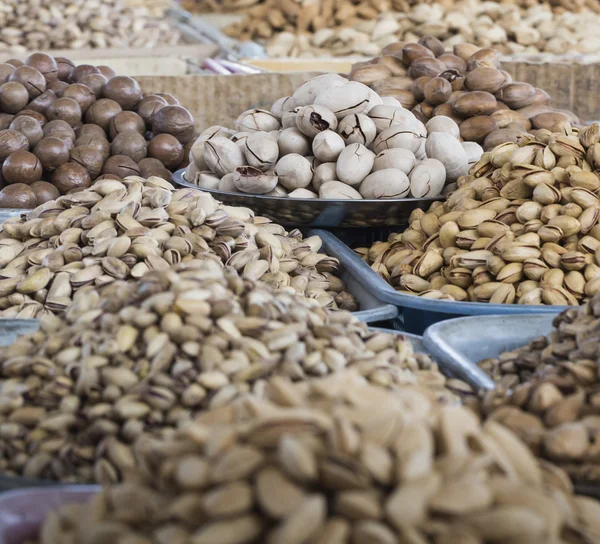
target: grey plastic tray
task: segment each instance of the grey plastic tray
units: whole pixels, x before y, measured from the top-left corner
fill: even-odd
[[[549,333],[552,328],[552,322],[558,311],[553,312],[555,313],[487,316],[472,316],[446,320],[430,326],[424,333],[423,342],[426,348],[439,363],[452,370],[457,369],[469,376],[471,385],[485,389],[494,389],[494,383],[486,374],[477,367],[477,363],[483,359],[496,357],[502,353],[527,344],[535,338]]]
[[[8,208],[0,208],[0,223],[9,218],[22,215],[22,214],[26,214],[32,211],[32,209]]]
[[[39,319],[24,319],[0,318],[0,346],[6,346],[12,344],[18,336],[35,332],[39,329]]]
[[[339,260],[341,265],[341,278],[347,286],[349,291],[358,301],[360,310],[353,314],[363,322],[372,323],[393,320],[398,316],[398,310],[394,305],[382,302],[368,286],[368,275],[377,274],[353,252],[332,234],[323,230],[315,229],[308,232],[308,236],[317,235],[324,241],[321,251]]]

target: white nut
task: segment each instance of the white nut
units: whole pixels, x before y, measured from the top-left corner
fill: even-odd
[[[313,175],[313,169],[311,164],[308,159],[297,154],[292,153],[282,157],[278,162],[275,171],[281,184],[285,188],[290,191],[299,188],[305,188],[311,183]]]
[[[373,121],[366,114],[353,114],[345,117],[341,120],[338,126],[338,132],[344,140],[347,145],[354,143],[359,143],[369,147],[374,140],[377,134],[377,129]]]
[[[380,199],[403,198],[408,195],[410,188],[410,182],[408,176],[400,170],[391,168],[375,172],[366,177],[359,187],[360,194],[366,199]]]
[[[358,191],[346,184],[339,181],[327,181],[319,188],[319,197],[326,199],[362,199],[362,197]]]
[[[414,153],[418,152],[421,146],[421,142],[422,138],[420,134],[420,129],[417,124],[418,120],[412,121],[404,121],[401,123],[397,123],[384,130],[378,135],[373,144],[374,151],[378,154],[385,149],[398,148],[402,148],[407,149]]]
[[[294,126],[289,128],[284,129],[280,135],[278,142],[279,148],[279,153],[280,157],[292,153],[296,153],[304,156],[308,154],[311,148],[309,138],[296,127],[294,119]]]
[[[263,131],[267,132],[280,129],[280,120],[270,112],[266,110],[258,109],[252,109],[242,113],[235,122],[235,126],[238,131]]]
[[[484,152],[483,148],[479,144],[475,142],[460,142],[467,155],[469,168],[470,167],[481,159],[481,157]]]
[[[412,112],[403,108],[400,104],[399,106],[382,104],[383,105],[376,106],[369,111],[368,115],[373,121],[376,127],[380,132],[394,125],[408,121],[416,120],[416,118]]]
[[[429,158],[416,166],[410,174],[410,191],[412,196],[416,198],[429,197],[437,196],[441,194],[446,180],[446,172],[443,164],[438,160],[433,158]]]
[[[428,136],[425,147],[427,157],[437,159],[444,165],[446,172],[446,178],[451,181],[455,181],[459,177],[468,173],[468,158],[466,153],[460,142],[451,135],[446,133],[434,132]]]
[[[361,144],[356,143],[348,146],[343,150],[338,158],[336,169],[337,179],[349,185],[357,185],[362,182],[367,175],[372,171],[375,157],[374,153]]]
[[[448,117],[444,116],[435,116],[430,119],[426,124],[428,134],[435,132],[440,132],[450,134],[456,138],[459,138],[460,134],[460,129],[456,122],[452,119]]]
[[[312,182],[312,187],[318,191],[323,183],[330,181],[337,180],[336,163],[332,162],[327,163],[323,163],[316,168],[314,170]]]
[[[363,113],[368,111],[371,97],[371,90],[366,86],[357,82],[350,82],[345,85],[328,89],[320,93],[315,99],[314,104],[322,106],[333,112],[338,119],[342,119],[348,115],[356,113]]]
[[[229,173],[222,177],[218,184],[217,189],[221,191],[228,192],[239,192],[235,185],[233,181],[236,173]]]
[[[336,130],[338,125],[338,121],[334,113],[330,110],[323,106],[317,105],[301,106],[295,115],[295,120],[297,128],[304,134],[310,138],[314,138],[318,133],[327,130]]]
[[[332,73],[314,77],[298,87],[292,95],[295,107],[313,104],[317,95],[323,91],[331,88],[344,85],[348,83],[348,80],[336,74]]]
[[[343,138],[337,133],[330,130],[325,131],[321,132],[314,137],[312,144],[312,150],[315,157],[322,162],[335,162],[346,145]]]
[[[284,113],[293,111],[295,106],[293,98],[288,96],[278,99],[271,107],[270,112],[276,117],[281,120]]]
[[[277,184],[278,180],[277,176],[270,173],[265,173],[251,166],[242,166],[237,168],[234,173],[233,184],[241,192],[252,194],[265,194],[273,190]]]
[[[311,199],[318,198],[317,194],[307,189],[303,188],[298,188],[288,193],[289,198],[307,199]]]
[[[271,169],[276,164],[279,154],[279,148],[277,140],[267,132],[255,132],[246,138],[244,152],[244,154],[248,164],[264,171]]]
[[[205,142],[204,149],[204,159],[209,169],[220,177],[235,170],[239,166],[245,165],[246,161],[242,150],[232,141],[223,137],[215,137]]]
[[[414,154],[410,150],[401,148],[391,148],[380,152],[376,157],[374,163],[373,171],[375,171],[392,168],[400,170],[408,175],[417,164],[417,160]]]

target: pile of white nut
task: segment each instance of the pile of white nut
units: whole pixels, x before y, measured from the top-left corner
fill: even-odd
[[[470,165],[479,160],[483,151],[477,143],[459,141],[459,126],[449,117],[436,116],[425,125],[393,98],[380,96],[367,86],[357,82],[351,82],[336,74],[325,74],[311,79],[297,88],[293,95],[277,100],[269,110],[255,109],[242,113],[235,122],[236,131],[217,126],[204,130],[190,151],[190,164],[185,174],[186,180],[204,189],[279,197],[337,199],[382,199],[431,197],[440,195],[447,184],[466,174]]]

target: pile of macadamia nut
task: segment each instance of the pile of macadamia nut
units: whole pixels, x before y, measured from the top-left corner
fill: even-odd
[[[137,81],[127,76],[118,76],[107,66],[76,65],[67,58],[55,58],[43,53],[33,53],[24,63],[13,59],[0,65],[0,178],[3,188],[0,192],[0,208],[33,208],[60,195],[92,186],[92,182],[102,176],[120,179],[131,175],[156,176],[171,180],[171,171],[187,166],[185,145],[194,138],[194,119],[188,110],[181,106],[176,98],[166,93],[145,96]]]
[[[459,141],[459,126],[449,117],[437,117],[425,125],[393,98],[383,98],[362,83],[352,82],[337,74],[325,74],[314,78],[299,86],[292,95],[277,100],[269,110],[255,109],[243,112],[235,122],[236,131],[217,126],[207,129],[193,144],[185,177],[190,182],[205,189],[261,195],[307,199],[382,199],[435,197],[441,194],[447,181],[452,182],[467,173],[469,165],[479,160],[483,151],[477,143]]]

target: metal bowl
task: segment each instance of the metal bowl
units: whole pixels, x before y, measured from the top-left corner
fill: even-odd
[[[226,192],[217,190],[203,189],[185,180],[184,175],[185,169],[173,173],[173,181],[180,186],[195,188],[211,193],[215,198],[229,206],[243,206],[284,226],[323,227],[366,227],[407,225],[410,213],[417,208],[427,210],[433,201],[444,200],[443,196],[423,198],[389,199],[340,200],[328,199],[300,199]]]

